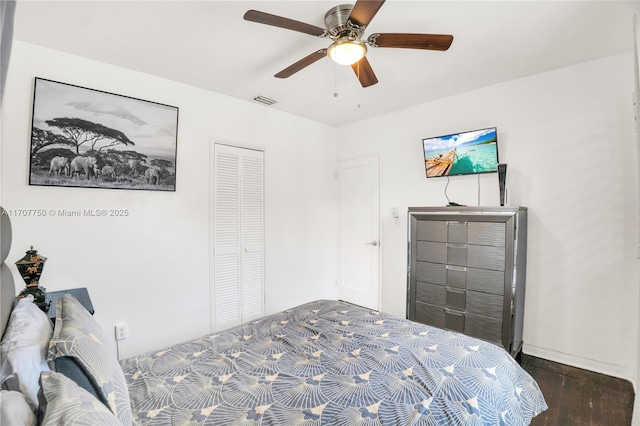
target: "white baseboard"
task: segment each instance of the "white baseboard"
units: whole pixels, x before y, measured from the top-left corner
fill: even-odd
[[[406,318],[406,313],[403,311],[398,311],[394,310],[386,311],[383,309],[382,311],[391,315],[402,318]]]
[[[632,383],[634,390],[637,390],[636,378],[636,371],[626,367],[569,354],[568,354],[526,344],[523,345],[523,351],[525,354],[587,370],[622,379],[627,380]]]

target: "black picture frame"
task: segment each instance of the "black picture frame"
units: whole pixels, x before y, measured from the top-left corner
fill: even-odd
[[[33,109],[30,144],[29,185],[163,191],[176,191],[176,163],[177,157],[178,107],[36,77],[34,84]]]

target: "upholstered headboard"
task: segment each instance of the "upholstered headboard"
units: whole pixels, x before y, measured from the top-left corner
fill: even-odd
[[[15,296],[15,286],[12,274],[8,266],[4,263],[10,251],[12,238],[12,230],[9,216],[4,209],[0,206],[0,337],[3,335],[12,309]]]

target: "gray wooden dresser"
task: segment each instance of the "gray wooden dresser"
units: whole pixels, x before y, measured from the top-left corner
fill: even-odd
[[[502,346],[515,358],[522,351],[522,339],[525,287],[527,234],[527,207],[425,207],[421,208],[409,208],[408,233],[409,239],[407,317],[412,320],[480,338]]]

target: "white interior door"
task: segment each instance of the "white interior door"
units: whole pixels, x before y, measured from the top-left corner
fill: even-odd
[[[213,287],[211,293],[211,324],[213,330],[224,329],[264,315],[264,198],[263,181],[264,155],[262,151],[241,148],[219,144],[215,144],[213,162],[213,231],[212,235],[213,247]]]
[[[379,290],[380,241],[379,200],[379,168],[377,156],[358,159],[341,161],[339,165],[340,205],[340,234],[338,269],[338,298],[349,302],[374,309],[380,309]]]

